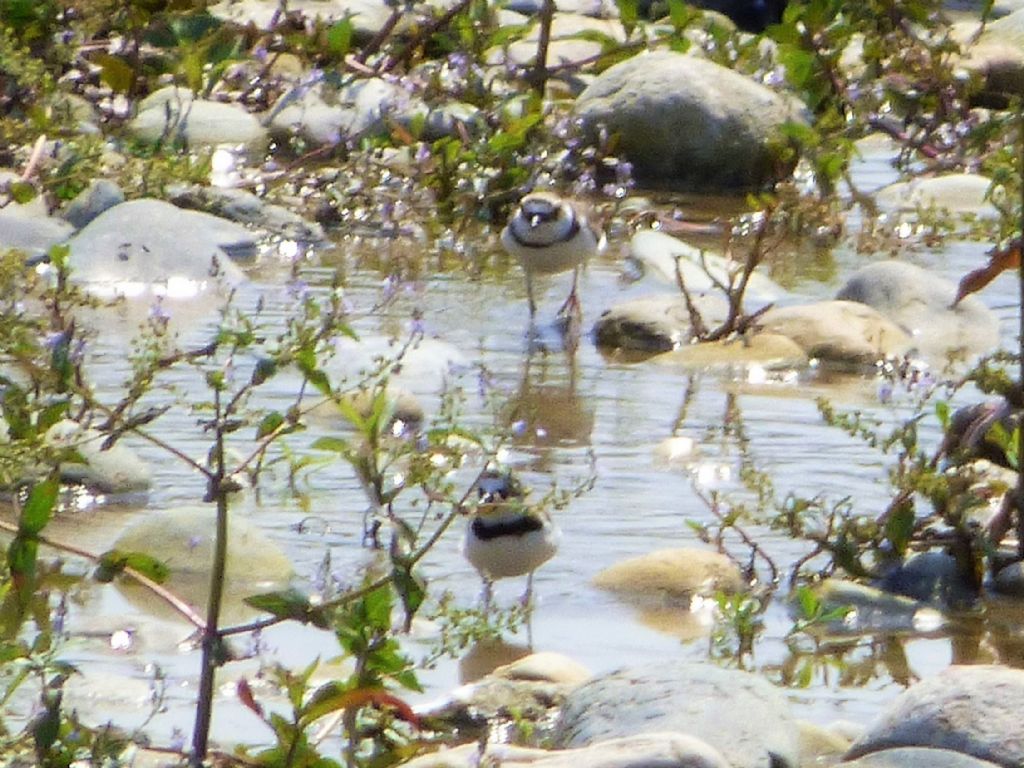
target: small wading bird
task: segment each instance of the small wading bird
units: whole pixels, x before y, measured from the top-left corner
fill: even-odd
[[[579,313],[577,286],[580,267],[587,258],[604,250],[606,241],[603,233],[590,222],[585,214],[573,204],[550,192],[535,192],[524,196],[502,232],[501,241],[506,250],[520,262],[525,272],[530,314],[531,319],[537,314],[533,290],[533,276],[552,274],[573,270],[573,280],[571,292],[557,314],[560,317],[571,311]]]
[[[522,598],[523,605],[529,605],[532,593],[533,572],[552,557],[557,550],[560,532],[544,512],[530,507],[524,500],[525,493],[520,483],[511,474],[488,470],[482,474],[477,483],[479,501],[467,528],[463,542],[463,554],[480,574],[484,582],[483,601],[485,609],[489,608],[494,580],[528,575],[526,590]]]

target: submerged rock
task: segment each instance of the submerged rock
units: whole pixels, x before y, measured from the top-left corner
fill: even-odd
[[[970,582],[952,555],[939,551],[916,553],[906,561],[888,571],[880,581],[879,586],[889,592],[904,596],[945,609],[964,610],[972,608],[980,596],[978,587]]]
[[[913,685],[882,711],[868,731],[855,742],[846,756],[850,760],[885,750],[903,747],[925,747],[953,751],[1009,768],[1024,765],[1024,741],[1020,734],[1019,712],[1024,708],[1024,671],[991,665],[951,666],[935,676]]]
[[[170,575],[164,586],[202,612],[207,603],[214,548],[216,511],[212,504],[145,513],[127,527],[112,547],[122,552],[138,552],[150,555],[169,566]],[[257,613],[242,602],[248,596],[286,589],[290,584],[294,573],[291,563],[280,547],[252,523],[233,512],[229,518],[227,567],[225,581],[225,617],[233,621]],[[169,609],[147,590],[125,580],[117,582],[121,590],[135,602],[156,613],[167,613]]]
[[[616,563],[597,574],[593,580],[594,586],[617,593],[636,597],[687,601],[695,596],[709,596],[719,592],[733,593],[743,591],[746,587],[738,566],[728,557],[716,552],[691,548],[677,548],[660,550]]]
[[[759,366],[767,370],[802,368],[809,363],[808,355],[795,341],[781,334],[764,332],[757,334],[723,340],[685,345],[655,357],[651,361],[659,365],[678,366],[689,369],[696,368],[730,368]]]
[[[857,366],[873,365],[878,361],[889,356],[904,354],[910,350],[912,342],[908,334],[896,324],[871,307],[851,301],[826,301],[809,304],[770,309],[756,320],[756,333],[767,333],[785,336],[797,344],[808,357],[826,362]]]
[[[656,665],[624,669],[598,677],[571,692],[563,706],[554,740],[560,747],[582,747],[610,739],[654,733],[673,732],[702,740],[718,751],[733,768],[797,768],[799,757],[799,730],[784,694],[759,675],[692,662],[661,662]]]
[[[617,151],[633,164],[637,179],[697,192],[719,189],[756,189],[789,174],[773,146],[782,124],[801,117],[794,104],[766,87],[730,69],[693,56],[664,51],[640,54],[605,71],[577,98],[575,112],[594,136],[602,125],[617,140]]]
[[[546,682],[570,686],[581,684],[592,677],[592,673],[585,667],[572,659],[562,654],[551,652],[536,652],[496,668],[492,674],[500,678],[513,680]]]
[[[932,631],[941,627],[946,622],[938,611],[915,599],[890,593],[878,588],[839,578],[829,578],[812,587],[815,597],[820,601],[822,613],[829,613],[838,609],[848,609],[845,615],[814,627],[813,631],[841,635],[880,632]]]
[[[998,210],[988,198],[993,183],[990,179],[976,174],[962,173],[915,179],[911,181],[894,183],[878,191],[876,201],[881,206],[905,212],[915,212],[919,209],[944,211],[954,216],[977,218],[993,218],[999,215]]]
[[[858,269],[837,293],[836,299],[858,302],[872,307],[911,334],[914,347],[924,356],[944,359],[951,355],[962,356],[984,353],[998,345],[998,319],[977,297],[969,296],[952,307],[958,289],[955,284],[913,264],[890,260],[877,262]]]
[[[119,441],[104,451],[101,446],[108,436],[94,429],[86,429],[76,422],[69,420],[64,420],[53,425],[46,433],[46,442],[55,447],[75,449],[81,461],[61,462],[60,473],[63,482],[79,483],[99,492],[113,494],[129,493],[148,489],[152,481],[150,467],[132,450]]]

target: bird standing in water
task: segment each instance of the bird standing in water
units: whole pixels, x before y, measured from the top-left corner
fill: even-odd
[[[532,580],[534,571],[550,559],[557,551],[560,533],[545,512],[531,508],[525,501],[525,492],[520,482],[509,473],[488,470],[481,475],[477,482],[479,500],[466,530],[463,542],[463,554],[480,574],[484,582],[483,602],[486,610],[490,604],[493,582],[499,579],[528,575],[527,586],[522,602],[528,606],[532,595]]]
[[[547,275],[573,270],[572,290],[558,313],[559,318],[570,312],[580,314],[577,286],[580,267],[591,256],[604,250],[606,242],[603,232],[592,224],[579,207],[553,193],[547,192],[534,192],[524,196],[501,234],[501,241],[506,250],[519,261],[525,272],[530,314],[531,319],[537,314],[533,288],[533,275]]]

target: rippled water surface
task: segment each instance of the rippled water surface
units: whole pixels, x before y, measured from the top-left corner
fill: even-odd
[[[541,344],[530,343],[523,281],[512,265],[480,279],[457,269],[400,283],[398,296],[383,315],[358,317],[356,328],[362,335],[403,335],[418,317],[427,335],[455,345],[468,360],[466,420],[482,427],[491,422],[477,389],[482,376],[504,398],[537,409],[526,433],[514,446],[509,460],[540,493],[553,480],[566,487],[596,468],[597,486],[557,516],[564,536],[559,554],[536,575],[533,649],[563,652],[598,672],[649,659],[708,658],[710,618],[644,614],[589,585],[596,572],[622,559],[666,547],[700,545],[687,521],[713,522],[707,507],[694,490],[745,499],[738,478],[741,432],[749,455],[772,476],[779,493],[849,497],[858,510],[877,514],[889,499],[881,455],[821,422],[814,398],[828,396],[840,407],[886,410],[878,401],[876,379],[809,372],[790,376],[691,371],[650,363],[627,363],[603,356],[586,337],[575,352],[535,349],[556,336],[548,324],[568,289],[568,275],[545,282],[539,329]],[[165,615],[145,612],[112,587],[94,587],[71,609],[80,632],[70,654],[90,677],[78,684],[77,703],[87,709],[92,696],[119,725],[142,719],[154,664],[166,675],[168,707],[149,727],[158,741],[191,726],[197,656],[177,651],[189,628]],[[819,657],[806,686],[790,689],[799,714],[820,723],[842,718],[864,723],[911,680],[934,674],[956,658],[1015,660],[1012,645],[987,634],[930,637],[854,639]],[[284,477],[241,505],[240,512],[270,534],[294,560],[299,576],[313,581],[328,550],[333,570],[343,575],[359,573],[370,556],[359,544],[365,497],[349,469],[337,463],[298,478],[305,507],[284,489]],[[328,284],[333,265],[344,264],[349,300],[357,312],[382,299],[387,264],[399,263],[418,247],[387,240],[340,240],[304,277],[314,288]],[[668,289],[650,284],[624,285],[620,279],[623,242],[613,240],[607,254],[589,266],[581,285],[586,329],[604,308],[625,298]],[[765,629],[747,665],[779,680],[794,678],[807,659],[793,660],[784,638],[792,623],[782,604],[768,608]],[[332,636],[309,629],[281,625],[263,635],[267,656],[293,668],[338,652]],[[107,506],[63,520],[52,533],[101,552],[120,528],[145,510]],[[444,539],[425,565],[430,580],[468,605],[477,599],[480,580],[459,554],[457,534]],[[135,444],[157,470],[148,510],[196,502],[202,483],[150,446]],[[984,245],[951,242],[934,251],[921,247],[907,257],[954,280],[979,263]],[[838,249],[816,274],[833,274],[828,281],[796,277],[787,285],[798,300],[828,297],[866,256]],[[266,737],[251,714],[227,701],[216,710],[215,739],[252,742]],[[1003,318],[1005,344],[1013,341],[1013,280],[1004,277],[983,297]],[[783,569],[804,551],[802,545],[753,526],[749,530]],[[287,302],[282,284],[288,265],[263,264],[254,278],[272,307]],[[656,459],[656,447],[671,436],[691,437],[699,447],[691,460],[667,466]],[[459,682],[459,663],[444,661],[422,675],[431,698]],[[185,418],[164,425],[165,435],[199,458],[204,448]],[[117,386],[124,344],[117,339],[102,358],[101,386]],[[109,628],[123,624],[136,629],[134,644],[124,652],[109,651]],[[257,660],[228,665],[221,676],[228,698],[234,678],[255,674]],[[298,452],[335,427],[321,422],[288,442]],[[891,176],[886,164],[878,160],[865,164],[862,181],[869,187]],[[505,265],[494,238],[482,237],[477,256]],[[408,646],[414,655],[426,654],[431,630],[423,626]],[[500,583],[497,599],[508,603],[518,598],[522,583]],[[275,384],[282,405],[289,403],[290,384]],[[739,540],[728,538],[733,553],[747,556]],[[508,641],[526,645],[525,634]]]

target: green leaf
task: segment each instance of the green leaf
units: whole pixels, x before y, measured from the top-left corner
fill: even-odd
[[[204,38],[208,38],[218,31],[224,23],[206,12],[184,16],[176,16],[170,21],[170,26],[179,42],[198,42]]]
[[[31,536],[38,535],[48,523],[56,506],[60,485],[59,478],[55,474],[45,480],[34,485],[22,510],[19,525],[19,532]]]
[[[123,58],[109,54],[101,54],[93,61],[100,66],[100,80],[117,93],[125,93],[131,90],[135,77],[135,71]]]
[[[885,525],[885,537],[892,544],[895,551],[899,554],[903,554],[911,540],[914,529],[915,520],[914,505],[909,502],[898,505],[890,514]]]
[[[798,588],[796,597],[801,611],[801,617],[805,619],[812,619],[817,616],[821,608],[821,603],[814,590],[807,586],[802,586]]]
[[[122,552],[118,550],[111,550],[101,555],[99,564],[94,576],[100,582],[107,583],[129,567],[157,583],[164,583],[169,577],[171,572],[169,567],[164,563],[151,555],[139,552]]]
[[[354,26],[348,17],[337,22],[331,26],[327,33],[326,38],[328,49],[332,55],[339,59],[344,58],[351,50]]]
[[[639,19],[639,0],[616,0],[616,5],[619,11],[620,16],[620,20],[626,32],[627,36],[631,34]]]
[[[312,605],[307,597],[294,588],[287,590],[251,596],[244,599],[245,603],[259,610],[265,611],[278,618],[298,620],[303,623],[310,623],[317,627],[326,629],[329,625],[329,621],[323,610],[316,606]]]
[[[37,191],[33,185],[24,181],[13,181],[7,186],[7,191],[15,202],[19,204],[25,204],[32,201],[37,195]]]
[[[935,403],[935,412],[941,426],[944,431],[948,430],[951,422],[951,412],[949,402],[942,400],[940,400]]]
[[[16,577],[26,577],[30,580],[34,575],[38,549],[38,541],[34,538],[27,538],[19,535],[12,540],[7,553],[7,561],[11,574]],[[28,587],[23,581],[20,587]]]
[[[341,438],[329,437],[320,437],[311,445],[314,450],[333,452],[346,456],[351,453],[351,447],[347,441]]]
[[[285,417],[279,412],[275,411],[266,415],[261,421],[257,429],[256,438],[258,440],[263,438],[280,428],[285,422]]]
[[[268,358],[262,358],[256,362],[251,378],[251,383],[256,386],[260,385],[268,380],[276,374],[278,370],[278,366],[275,360]]]

